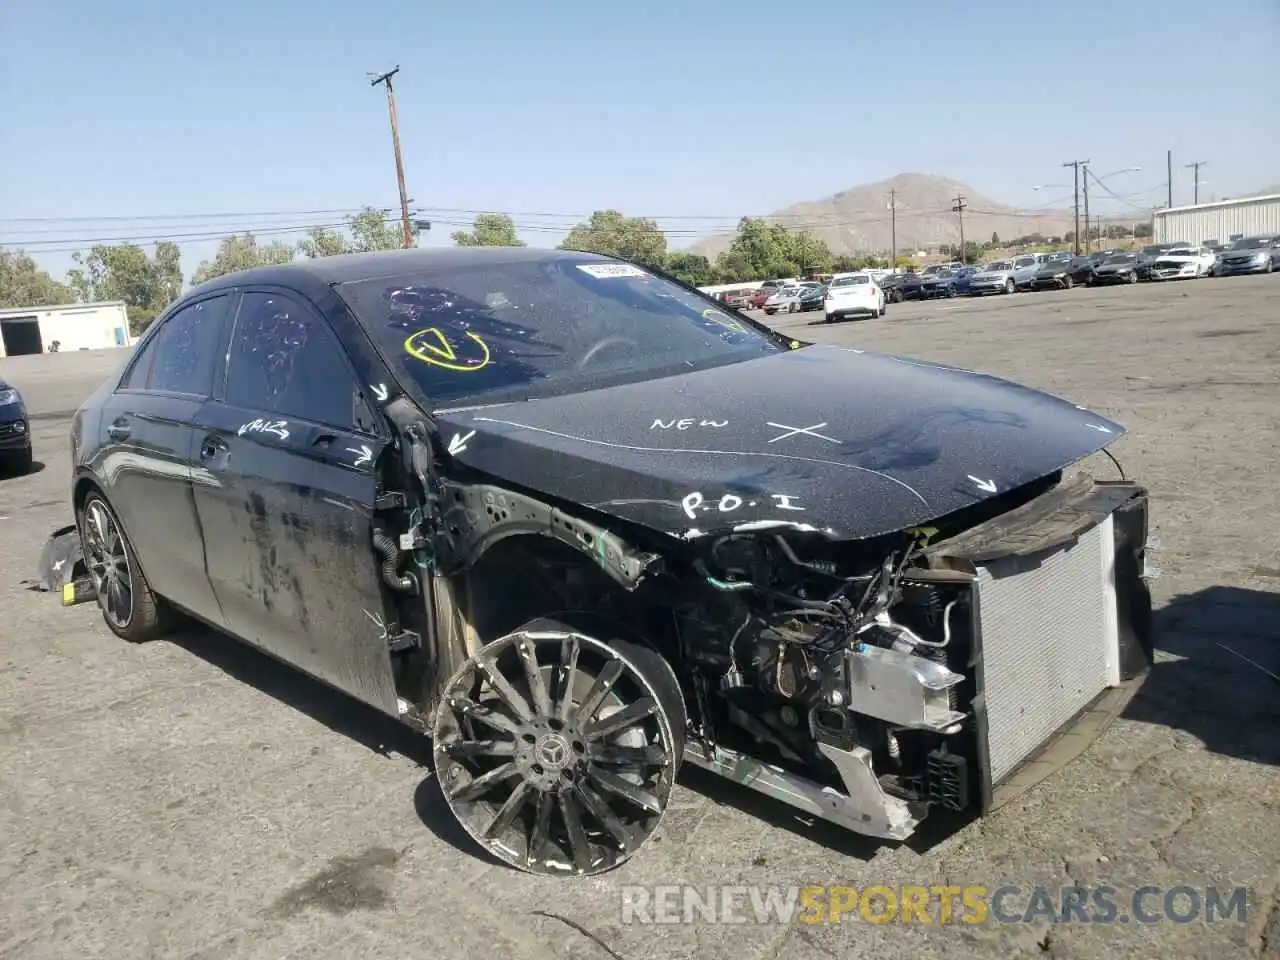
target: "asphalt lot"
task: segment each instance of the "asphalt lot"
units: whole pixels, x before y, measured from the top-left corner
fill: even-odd
[[[33,410],[37,473],[0,482],[0,956],[18,958],[482,957],[623,960],[1010,957],[1280,957],[1280,683],[1236,654],[1280,674],[1280,482],[1280,277],[1257,277],[892,305],[884,319],[813,326],[814,314],[777,320],[796,335],[981,369],[1063,395],[1126,424],[1130,432],[1112,449],[1129,474],[1150,484],[1157,536],[1159,661],[1124,715],[1079,759],[990,818],[926,850],[877,846],[836,831],[805,826],[749,792],[689,772],[656,842],[615,874],[577,882],[528,877],[482,860],[451,822],[429,773],[427,748],[413,734],[223,637],[194,629],[170,641],[132,648],[109,635],[93,605],[70,608],[26,588],[47,532],[69,520],[67,427],[74,409],[123,357],[111,351],[0,360],[0,374],[23,390]],[[619,887],[628,884],[1065,885],[1102,883],[1127,891],[1142,885],[1249,887],[1247,923],[961,926],[845,923],[827,926],[623,925]]]

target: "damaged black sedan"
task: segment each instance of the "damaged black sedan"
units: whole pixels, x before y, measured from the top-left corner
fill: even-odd
[[[84,560],[109,629],[131,642],[156,638],[189,614],[432,736],[438,778],[453,814],[479,843],[511,866],[546,874],[592,874],[636,854],[661,821],[682,763],[696,764],[858,833],[902,841],[928,816],[982,815],[1078,717],[1092,713],[1147,667],[1146,491],[1135,483],[1066,472],[1122,434],[1121,426],[1080,406],[984,374],[786,338],[667,276],[598,255],[516,249],[442,249],[334,257],[234,274],[196,287],[152,326],[125,368],[86,402],[73,420],[73,497]]]

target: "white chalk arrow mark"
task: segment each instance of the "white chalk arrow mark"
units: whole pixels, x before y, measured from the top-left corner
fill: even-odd
[[[372,392],[373,392],[376,399],[380,402],[384,402],[388,399],[389,393],[387,387],[382,383],[375,385],[371,385]]]
[[[475,435],[476,431],[472,430],[464,435],[455,434],[450,441],[448,445],[448,453],[452,456],[456,456],[465,450],[467,442]]]
[[[366,445],[361,445],[356,448],[346,448],[346,451],[358,455],[352,464],[353,467],[361,467],[371,462],[372,456],[372,450]]]
[[[1113,431],[1107,427],[1099,424],[1087,423],[1085,426],[1096,431],[1107,434],[1111,434]]]
[[[991,480],[984,480],[969,474],[967,478],[976,485],[978,489],[988,493],[993,493],[997,491],[997,486],[995,482]]]

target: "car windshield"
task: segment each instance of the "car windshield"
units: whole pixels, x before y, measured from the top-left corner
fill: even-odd
[[[1263,248],[1269,244],[1271,238],[1263,237],[1252,237],[1250,238],[1243,238],[1237,241],[1232,245],[1231,249],[1236,250],[1259,249]]]
[[[831,287],[853,286],[869,284],[870,280],[869,276],[865,275],[850,275],[852,276],[837,277],[832,280],[830,284]]]
[[[1148,255],[1153,255],[1162,253],[1170,249],[1170,245],[1160,244],[1162,245],[1149,245],[1142,248],[1142,253]]]
[[[996,261],[984,265],[981,269],[985,272],[993,272],[1008,271],[1012,269],[1012,264],[1008,261]]]
[[[945,268],[940,265],[933,265],[925,268],[922,275],[928,276],[937,274],[943,271]]]
[[[1196,255],[1196,251],[1191,248],[1170,248],[1164,255],[1169,256],[1188,257]]]
[[[1136,259],[1133,254],[1119,254],[1108,258],[1104,263],[1117,264],[1129,263]]]
[[[415,398],[435,408],[547,397],[679,374],[743,361],[786,351],[782,339],[716,307],[715,302],[630,264],[581,258],[555,258],[455,265],[405,275],[343,283],[336,287]]]
[[[1015,268],[1021,268],[1037,264],[1039,261],[1034,257],[1029,256],[1027,257],[1021,257],[1014,261]]]

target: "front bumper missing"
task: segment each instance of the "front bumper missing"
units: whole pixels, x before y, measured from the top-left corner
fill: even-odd
[[[924,556],[933,576],[970,591],[975,692],[971,703],[948,704],[946,695],[962,678],[940,667],[928,676],[897,661],[919,659],[889,649],[865,647],[847,654],[852,708],[906,727],[973,738],[977,763],[968,765],[967,784],[977,812],[988,814],[1073,760],[1106,729],[1140,685],[1152,658],[1150,594],[1145,581],[1149,507],[1145,488],[1127,481],[1097,481],[1083,476],[1061,484],[1027,504],[927,548]],[[843,792],[734,751],[689,743],[684,754],[689,762],[855,832],[884,839],[903,840],[915,832],[930,806],[888,794],[872,766],[872,754],[862,746],[820,742],[818,747],[839,774]]]

